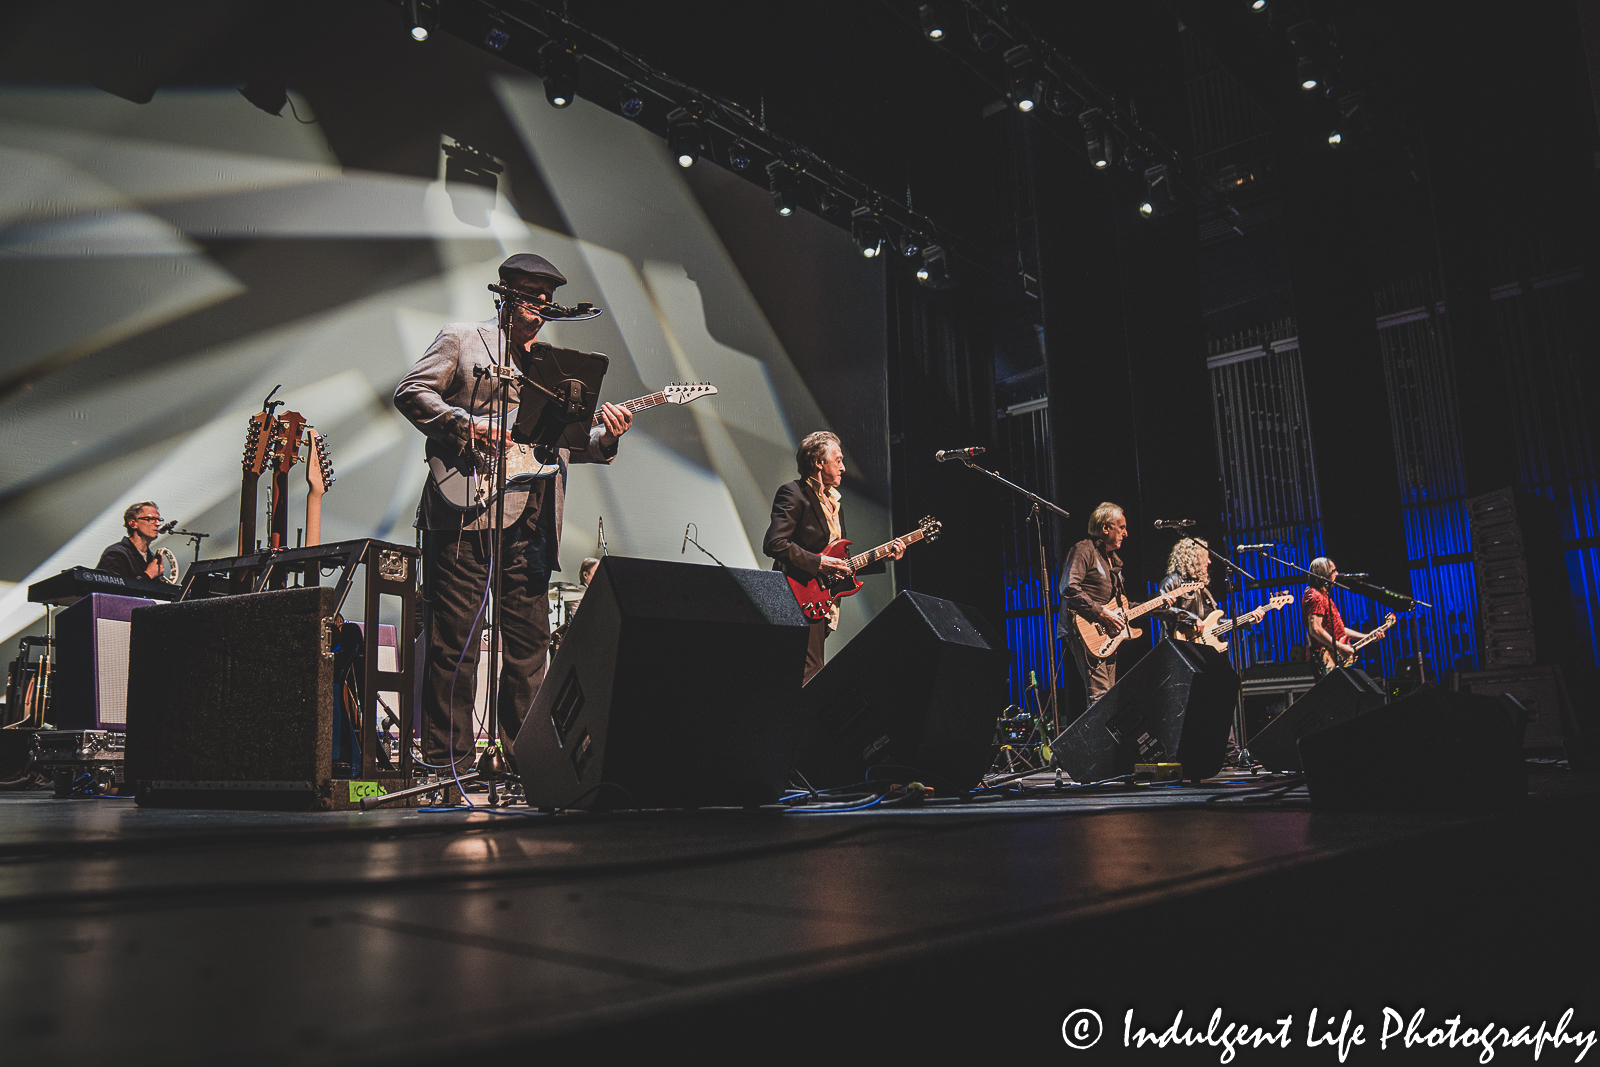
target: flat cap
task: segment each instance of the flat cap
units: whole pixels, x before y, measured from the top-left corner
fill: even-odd
[[[543,257],[534,254],[522,253],[511,256],[500,265],[499,273],[503,278],[509,274],[525,274],[550,280],[557,286],[567,284],[567,279],[556,267]]]

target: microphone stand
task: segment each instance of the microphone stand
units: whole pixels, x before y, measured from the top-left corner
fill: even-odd
[[[494,437],[495,464],[491,572],[492,599],[489,617],[490,641],[486,722],[487,748],[477,764],[477,775],[488,783],[487,805],[492,808],[498,805],[498,783],[504,775],[504,761],[500,750],[498,706],[501,666],[500,659],[503,628],[502,607],[505,531],[504,526],[507,446],[506,435],[509,416],[509,382],[523,377],[513,364],[511,327],[513,302],[503,298],[499,307],[500,354],[492,370],[498,386],[495,414],[490,417],[490,427],[499,431]],[[458,779],[452,750],[452,776]]]
[[[1234,716],[1234,732],[1238,751],[1236,758],[1241,766],[1253,770],[1257,765],[1247,746],[1247,728],[1242,701],[1242,685],[1236,692],[1236,704]],[[1227,579],[1229,590],[1228,597],[1230,601],[1243,590],[1238,580],[1257,581],[1255,577],[1223,555],[1213,550],[1207,545],[1206,550],[1211,558],[1220,562],[1232,572]],[[1236,626],[1233,631],[1236,635],[1230,644],[1228,654],[1231,666],[1239,673],[1238,647],[1240,632]],[[1243,606],[1242,598],[1237,603],[1238,608]],[[1239,615],[1235,612],[1234,619]]]
[[[211,535],[205,533],[174,529],[168,532],[167,536],[183,536],[188,538],[193,543],[195,562],[199,562],[199,556],[201,545],[201,540]]]
[[[1038,573],[1046,626],[1045,642],[1047,667],[1050,691],[1048,711],[1050,717],[1052,738],[1059,737],[1061,732],[1058,707],[1058,678],[1056,648],[1056,612],[1046,556],[1045,522],[1047,518],[1040,508],[1047,508],[1065,518],[1070,518],[1070,513],[1044,498],[1012,482],[992,471],[977,465],[967,455],[956,455],[957,459],[967,468],[978,472],[1016,492],[1033,503],[1027,520],[1034,523],[1037,536],[1038,550]]]
[[[686,528],[685,538],[688,543],[693,545],[717,564],[725,569],[728,569],[726,564],[725,564],[696,540],[695,536],[690,536]],[[690,523],[690,527],[696,524]],[[696,536],[698,531],[696,526]]]

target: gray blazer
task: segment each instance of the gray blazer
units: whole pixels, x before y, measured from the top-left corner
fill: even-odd
[[[503,341],[495,320],[481,322],[449,322],[396,389],[395,408],[427,436],[428,455],[456,456],[469,445],[471,418],[492,413],[498,396],[489,379],[475,378],[474,367],[492,365]],[[415,525],[426,530],[489,529],[493,523],[493,507],[461,511],[446,503],[430,481],[424,487]],[[611,462],[617,453],[614,446],[608,455],[600,444],[603,426],[592,427],[587,451],[559,450],[560,473],[554,479],[554,527],[556,540],[551,556],[558,559],[568,462]],[[506,493],[505,513],[507,526],[520,519],[528,503],[529,488],[512,488]],[[511,405],[519,402],[517,383],[505,383]]]

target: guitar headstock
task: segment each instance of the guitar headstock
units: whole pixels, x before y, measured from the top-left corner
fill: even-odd
[[[273,423],[271,416],[265,411],[256,413],[250,417],[247,429],[247,436],[243,456],[243,472],[248,475],[260,475],[264,468],[272,436],[269,424]]]
[[[925,517],[918,522],[924,539],[930,543],[936,540],[942,531],[942,523],[931,515]]]
[[[1394,626],[1397,622],[1397,618],[1395,614],[1391,612],[1387,616],[1384,623],[1380,628],[1381,631],[1386,631]]]
[[[717,394],[718,390],[708,382],[699,383],[674,383],[665,387],[661,391],[666,398],[666,402],[676,404],[685,404],[704,396]]]
[[[327,435],[317,433],[314,428],[307,426],[305,435],[307,440],[306,476],[309,492],[316,494],[325,493],[336,480],[327,447]]]
[[[286,474],[298,459],[305,421],[299,412],[286,412],[275,421],[267,463],[275,473]]]
[[[1296,595],[1292,593],[1281,593],[1271,597],[1267,606],[1269,610],[1275,610],[1283,607],[1295,601]]]

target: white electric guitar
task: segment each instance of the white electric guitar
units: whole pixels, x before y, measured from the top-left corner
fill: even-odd
[[[475,444],[457,456],[429,455],[430,478],[447,504],[461,510],[471,510],[484,507],[493,502],[495,493],[495,455],[480,448]],[[536,458],[533,445],[513,443],[506,448],[505,480],[508,487],[555,474],[560,468],[554,464],[543,464]],[[703,396],[716,394],[718,390],[709,383],[674,383],[653,394],[627,401],[620,406],[633,413],[664,404],[686,404]],[[518,408],[512,407],[505,422],[509,426],[515,426]],[[591,422],[591,427],[603,424],[601,415],[597,410]]]

